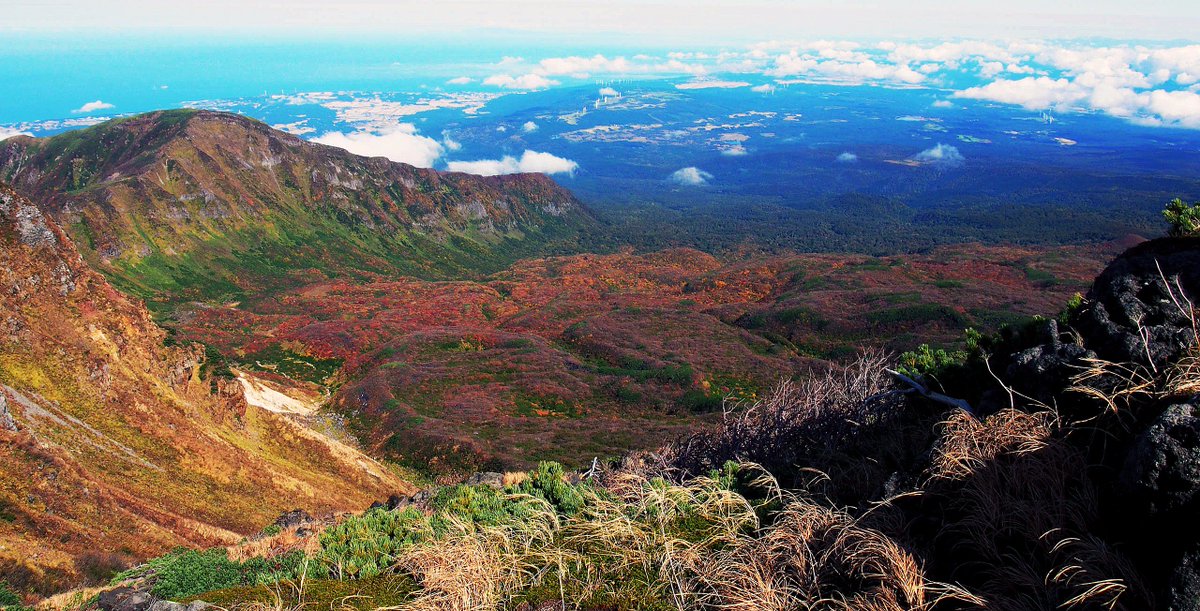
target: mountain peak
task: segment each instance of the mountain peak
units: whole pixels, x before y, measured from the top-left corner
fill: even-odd
[[[378,158],[360,157],[338,148],[308,142],[250,118],[223,112],[173,109],[134,116],[43,139],[25,139],[0,142],[0,180],[9,180],[18,191],[34,198],[72,236],[88,260],[122,287],[148,299],[166,293],[192,299],[213,296],[212,285],[220,285],[219,295],[234,295],[241,284],[261,285],[284,281],[292,272],[317,270],[331,276],[385,272],[427,276],[470,270],[495,270],[517,256],[538,254],[559,240],[571,241],[593,221],[574,195],[542,174],[485,177],[423,169]],[[230,266],[209,263],[234,257],[249,274],[223,278]],[[187,291],[200,278],[209,283],[203,290]],[[184,270],[180,263],[197,264]]]

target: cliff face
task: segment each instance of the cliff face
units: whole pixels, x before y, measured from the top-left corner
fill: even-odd
[[[380,158],[363,158],[333,147],[313,144],[238,115],[200,111],[167,111],[118,120],[47,139],[13,138],[0,143],[0,177],[34,199],[74,238],[88,259],[124,287],[147,297],[156,293],[195,298],[231,293],[316,270],[328,274],[394,272],[432,275],[498,267],[515,255],[538,250],[557,240],[567,240],[592,221],[570,193],[542,175],[483,177],[421,169]]]
[[[356,450],[315,434],[283,417],[245,405],[236,389],[202,378],[203,354],[191,348],[164,347],[165,335],[141,305],[124,297],[84,262],[66,233],[40,208],[5,185],[0,185],[0,388],[0,573],[20,587],[46,592],[65,580],[184,544],[211,545],[235,541],[269,523],[279,512],[299,506],[325,512],[357,508],[408,485]]]

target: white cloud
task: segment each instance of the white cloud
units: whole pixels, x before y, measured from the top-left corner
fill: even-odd
[[[986,78],[992,78],[1005,71],[1005,66],[1002,62],[994,61],[989,62],[984,62],[980,64],[979,71],[980,75]]]
[[[113,104],[107,103],[100,100],[96,100],[84,104],[79,108],[72,111],[73,113],[80,114],[92,113],[97,111],[115,108]]]
[[[751,88],[751,92],[752,91],[759,93],[774,93],[776,89],[775,85],[769,84],[763,84]]]
[[[1200,94],[1190,91],[1170,91],[1156,90],[1147,94],[1148,100],[1145,106],[1146,110],[1155,115],[1163,122],[1169,124],[1176,124],[1186,127],[1200,129]]]
[[[851,62],[840,59],[825,59],[826,56],[813,56],[794,49],[789,53],[777,56],[774,61],[774,66],[763,73],[769,76],[782,77],[807,75],[823,77],[835,80],[855,82],[866,81],[891,81],[912,84],[920,83],[926,80],[926,75],[913,69],[906,63],[894,64],[876,61],[864,55],[853,57]],[[834,57],[845,57],[843,54]]]
[[[307,119],[303,119],[295,122],[283,124],[276,124],[271,126],[272,128],[298,136],[316,132],[316,129],[307,125]]]
[[[729,89],[747,87],[750,83],[742,81],[714,80],[697,80],[675,85],[676,88],[682,90],[692,90],[714,88]]]
[[[918,162],[937,165],[954,166],[960,165],[965,161],[965,157],[960,153],[956,147],[939,143],[935,146],[920,152],[913,156],[912,159]]]
[[[625,73],[633,71],[633,65],[623,57],[619,57],[610,59],[600,54],[590,57],[575,56],[552,58],[541,60],[538,65],[538,73],[548,75],[578,75],[584,77],[592,72],[607,73]]]
[[[442,145],[446,150],[451,152],[460,150],[462,148],[462,144],[452,138],[449,132],[443,131]]]
[[[370,157],[385,157],[393,161],[410,164],[417,167],[430,168],[443,152],[443,145],[434,139],[419,135],[414,125],[407,123],[401,123],[394,126],[389,130],[380,132],[362,131],[349,133],[329,132],[311,140],[314,142],[342,148],[352,153]]]
[[[559,82],[547,78],[539,74],[530,73],[514,77],[510,75],[495,75],[485,78],[482,84],[510,89],[523,89],[527,90],[544,89],[559,84]]]
[[[932,107],[939,108],[953,108],[955,107],[954,103],[947,100],[937,100],[932,103]]]
[[[855,163],[858,161],[858,157],[856,154],[849,152],[843,152],[836,157],[836,161],[840,163]]]
[[[611,87],[604,87],[598,90],[598,95],[608,97],[619,97],[622,95],[618,91]]]
[[[714,178],[713,175],[696,167],[686,167],[673,172],[668,178],[669,181],[682,185],[689,186],[699,186],[706,185],[708,181]]]
[[[748,151],[743,144],[736,144],[723,148],[720,151],[723,156],[731,156],[731,157],[748,155]]]
[[[954,97],[985,100],[1017,105],[1030,109],[1045,109],[1078,103],[1088,97],[1084,88],[1065,78],[1054,79],[1044,76],[1039,77],[1027,77],[1015,80],[1000,79],[980,87],[974,87],[954,93]]]
[[[548,153],[526,150],[519,159],[511,156],[506,156],[497,160],[455,161],[448,162],[447,167],[450,171],[468,173],[487,176],[518,173],[573,174],[578,168],[578,164],[571,160]]]
[[[448,80],[446,84],[459,85],[464,85],[472,83],[473,79],[469,77],[463,76]]]
[[[526,121],[522,126],[522,131],[525,133],[531,133],[536,132],[539,128],[538,124],[533,121]]]
[[[32,136],[31,133],[11,128],[0,127],[0,141],[16,136],[21,135],[28,136]]]

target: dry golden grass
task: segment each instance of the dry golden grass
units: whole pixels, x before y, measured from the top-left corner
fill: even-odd
[[[303,551],[306,555],[311,557],[320,551],[319,534],[326,526],[318,523],[312,523],[286,528],[277,534],[227,547],[228,555],[231,560],[242,562],[256,557],[270,558],[295,551]],[[301,528],[310,531],[307,536],[302,537],[297,534]]]
[[[758,536],[741,536],[733,546],[707,558],[700,580],[707,592],[706,600],[712,608],[741,611],[808,608],[816,606],[849,609],[903,610],[928,608],[929,584],[915,559],[885,534],[859,526],[851,516],[807,501],[795,500],[783,509],[775,524]]]
[[[751,501],[703,476],[680,486],[628,472],[614,475],[604,493],[591,492],[586,507],[576,516],[562,517],[540,501],[524,498],[536,508],[532,518],[503,526],[482,528],[461,521],[453,524],[450,535],[413,548],[398,559],[398,568],[415,576],[422,589],[415,600],[396,609],[419,611],[490,611],[510,605],[517,594],[537,585],[556,593],[563,608],[580,608],[598,596],[616,598],[627,592],[680,609],[772,610],[821,608],[892,611],[926,609],[950,595],[967,605],[981,602],[960,589],[929,582],[917,560],[886,534],[860,525],[852,515],[801,498],[787,498],[777,489],[767,496],[787,503],[770,526],[761,525]],[[757,484],[770,487],[765,477]]]
[[[993,461],[1001,454],[1019,454],[1035,452],[1046,447],[1051,433],[1052,416],[1047,412],[1032,414],[1009,408],[1002,410],[982,421],[964,412],[955,412],[943,424],[943,433],[939,449],[932,459],[930,476],[939,478],[960,479],[975,475],[978,469]]]
[[[105,586],[73,589],[53,595],[38,602],[34,608],[40,611],[79,611],[88,607],[89,600],[110,588]]]
[[[988,601],[988,608],[1017,609],[1053,606],[1064,608],[1149,608],[1144,588],[1129,563],[1103,541],[1089,534],[1097,519],[1097,498],[1086,474],[1087,466],[1082,454],[1063,440],[1063,422],[1052,412],[1027,413],[1007,408],[980,422],[964,414],[955,414],[943,425],[943,436],[931,463],[924,490],[942,500],[943,522],[939,538],[953,542],[951,557],[940,561],[955,564],[951,571],[969,580],[973,593]]]
[[[528,473],[524,472],[507,472],[503,474],[502,481],[502,485],[506,487],[511,486],[515,486],[529,479]]]

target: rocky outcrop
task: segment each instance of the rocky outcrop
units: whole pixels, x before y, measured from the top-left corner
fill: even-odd
[[[1200,409],[1194,404],[1176,404],[1168,406],[1150,426],[1138,436],[1128,457],[1121,475],[1121,482],[1132,498],[1136,500],[1145,516],[1154,519],[1181,519],[1190,521],[1200,514]]]
[[[0,430],[13,432],[17,432],[19,429],[8,408],[8,402],[6,394],[0,390]]]
[[[1164,608],[1170,611],[1200,611],[1200,543],[1186,552],[1170,576],[1164,603]]]
[[[1088,294],[1086,305],[1072,322],[1082,335],[1086,346],[1106,359],[1122,363],[1140,363],[1156,369],[1170,363],[1196,346],[1197,334],[1193,300],[1200,299],[1200,238],[1165,238],[1142,243],[1116,258],[1097,279]]]
[[[1166,593],[1163,609],[1200,610],[1200,529],[1195,526],[1200,509],[1200,398],[1172,388],[1194,388],[1196,383],[1168,386],[1167,381],[1186,375],[1176,371],[1180,359],[1195,356],[1200,344],[1195,306],[1200,303],[1200,238],[1166,238],[1141,243],[1115,259],[1096,280],[1080,308],[1069,315],[1070,329],[1060,329],[1054,320],[1044,322],[1035,345],[994,359],[1005,364],[1005,383],[1023,395],[1054,406],[1061,416],[1087,423],[1092,433],[1074,438],[1088,457],[1109,530],[1125,543],[1155,590]],[[1111,405],[1098,404],[1091,395],[1070,390],[1077,382],[1120,400]],[[1141,392],[1120,394],[1134,383],[1146,384]],[[1115,364],[1106,371],[1096,367],[1097,359]],[[1093,373],[1084,382],[1075,377],[1089,368]],[[1000,393],[991,392],[992,403]]]

